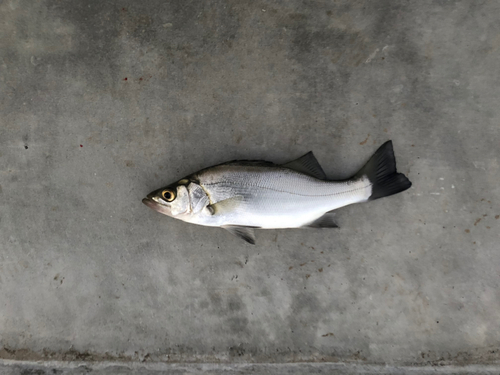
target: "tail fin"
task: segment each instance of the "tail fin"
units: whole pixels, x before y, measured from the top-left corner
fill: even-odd
[[[392,141],[388,141],[380,147],[366,164],[354,177],[359,178],[366,176],[372,184],[372,193],[368,200],[373,200],[392,195],[404,191],[411,187],[411,183],[406,176],[401,173],[397,173],[396,168],[396,163],[393,148]]]

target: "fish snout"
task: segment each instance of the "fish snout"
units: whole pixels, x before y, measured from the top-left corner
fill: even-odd
[[[144,204],[151,209],[158,212],[166,215],[171,216],[171,208],[168,206],[163,205],[159,203],[153,198],[149,195],[146,198],[142,199],[142,203]]]
[[[142,199],[142,203],[149,207],[150,208],[155,209],[158,204],[157,202],[156,202],[148,195],[146,198]]]

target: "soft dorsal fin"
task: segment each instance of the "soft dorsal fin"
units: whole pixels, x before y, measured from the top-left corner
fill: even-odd
[[[307,174],[318,179],[326,180],[326,175],[323,170],[319,163],[315,157],[312,150],[301,157],[297,159],[282,165],[284,167],[303,173]]]

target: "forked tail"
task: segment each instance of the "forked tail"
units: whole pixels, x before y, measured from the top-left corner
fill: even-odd
[[[411,187],[411,183],[406,176],[401,173],[397,173],[396,168],[396,163],[393,148],[392,141],[388,141],[382,145],[365,165],[353,178],[361,178],[365,176],[369,179],[372,185],[372,193],[368,199],[373,200],[399,193]]]

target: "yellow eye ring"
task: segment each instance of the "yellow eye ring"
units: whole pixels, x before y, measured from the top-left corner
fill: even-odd
[[[161,193],[164,200],[166,200],[168,202],[172,202],[175,198],[175,193],[171,190],[167,189],[167,190],[162,191],[162,193]]]

